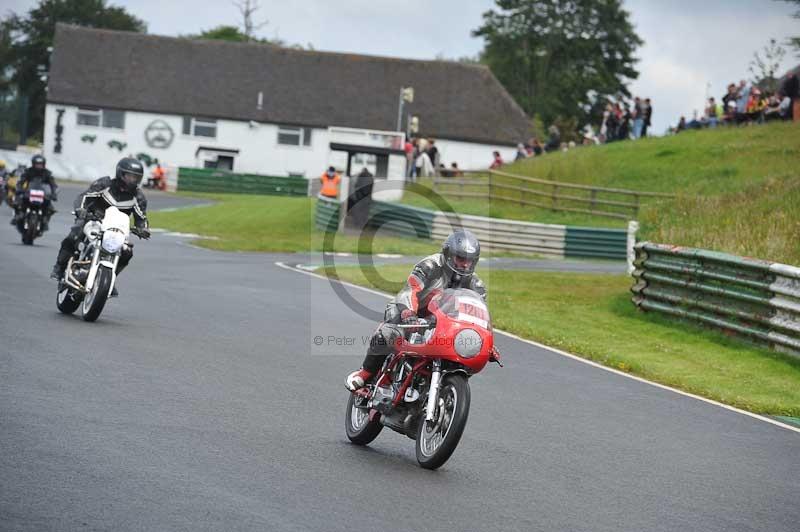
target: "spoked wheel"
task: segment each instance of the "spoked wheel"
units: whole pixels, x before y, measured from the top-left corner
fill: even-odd
[[[112,270],[106,267],[102,266],[97,270],[95,281],[91,291],[83,298],[82,317],[85,321],[92,322],[98,318],[104,307],[108,298],[111,286],[112,276]]]
[[[59,311],[65,314],[71,314],[75,312],[80,305],[82,300],[80,293],[79,293],[60,282],[57,298],[57,307]]]
[[[370,410],[366,408],[358,408],[366,404],[367,399],[351,393],[347,404],[345,420],[345,428],[348,439],[353,443],[359,445],[367,445],[376,438],[384,426],[376,419],[370,421],[369,416]]]
[[[458,374],[448,376],[443,380],[439,394],[437,413],[431,422],[427,422],[424,418],[420,421],[416,441],[416,454],[419,464],[425,469],[436,469],[445,463],[456,449],[467,422],[470,403],[470,392],[469,385],[465,376]]]

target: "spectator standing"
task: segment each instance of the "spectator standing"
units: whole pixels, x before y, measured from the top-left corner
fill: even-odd
[[[517,146],[517,151],[515,157],[515,161],[516,161],[527,158],[528,157],[528,153],[526,152],[525,145],[521,143],[520,142]]]
[[[644,125],[644,104],[638,96],[634,98],[633,121],[633,135],[634,139],[638,139],[642,136],[642,132]]]
[[[417,140],[412,138],[407,140],[404,145],[404,150],[406,158],[406,178],[414,178],[414,152],[415,148],[414,144]]]
[[[458,177],[463,176],[463,173],[458,166],[457,162],[452,162],[450,168],[450,172],[453,177]]]
[[[617,131],[617,140],[627,140],[630,135],[630,118],[631,114],[626,104],[622,106],[619,106],[620,112],[620,119]]]
[[[707,106],[705,110],[705,118],[710,128],[715,128],[717,125],[717,113],[718,111],[716,102],[714,97],[710,97]]]
[[[435,145],[435,141],[432,139],[428,139],[428,147],[426,151],[433,167],[438,169],[440,165],[440,157],[438,149]]]
[[[331,166],[322,174],[321,179],[322,184],[320,192],[321,196],[337,199],[339,191],[339,185],[341,181],[341,176],[336,172],[335,167]]]
[[[738,88],[736,101],[737,113],[739,115],[744,115],[747,111],[747,105],[749,101],[751,92],[752,86],[745,81],[747,80],[741,80]]]
[[[684,116],[681,116],[678,124],[676,128],[675,127],[675,132],[678,133],[686,129],[686,120]]]
[[[500,167],[504,164],[504,162],[499,151],[494,151],[493,154],[493,161],[490,166],[489,168],[492,169],[496,169]]]
[[[652,106],[650,98],[645,98],[643,107],[644,117],[644,122],[642,130],[642,137],[646,137],[648,129],[651,127],[652,110]]]
[[[790,110],[789,119],[800,120],[800,81],[798,78],[797,74],[792,74],[785,80],[782,88],[782,92],[784,96],[789,98],[790,102]]]

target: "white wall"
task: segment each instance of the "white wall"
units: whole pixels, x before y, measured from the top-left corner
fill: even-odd
[[[279,145],[277,141],[278,126],[270,124],[257,124],[253,127],[246,121],[217,120],[217,136],[213,138],[182,135],[182,116],[134,112],[125,112],[125,130],[77,125],[77,106],[47,104],[45,120],[44,153],[56,177],[89,181],[112,173],[118,160],[124,156],[145,153],[169,166],[198,166],[195,156],[198,146],[238,149],[239,153],[234,159],[234,171],[286,176],[290,173],[305,173],[306,177],[318,177],[327,166],[329,146],[327,129],[313,129],[311,146],[295,146]],[[173,130],[174,140],[166,150],[149,147],[145,139],[145,129],[156,119],[164,120]],[[64,109],[61,154],[54,154],[56,109]],[[128,144],[121,152],[106,145],[112,139]],[[93,144],[80,140],[85,134],[97,136]]]
[[[344,169],[346,158],[329,150],[330,136],[328,129],[313,129],[311,146],[290,146],[277,144],[278,125],[269,124],[251,124],[243,121],[217,120],[217,138],[197,137],[182,134],[182,117],[177,115],[165,115],[137,112],[125,112],[125,130],[77,125],[77,106],[47,104],[45,116],[44,154],[48,159],[48,165],[56,177],[88,181],[113,173],[117,161],[124,156],[146,153],[166,166],[202,166],[195,156],[198,146],[238,149],[239,153],[234,159],[234,172],[247,172],[280,176],[303,174],[308,178],[317,178],[331,163]],[[492,161],[492,151],[499,150],[506,161],[512,161],[516,150],[512,148],[447,140],[436,140],[443,164],[448,167],[453,160],[463,169],[486,169]],[[172,128],[174,135],[173,143],[166,149],[148,147],[144,132],[152,122],[161,119]],[[54,154],[57,109],[64,109],[61,154]],[[112,139],[128,145],[121,152],[106,145]],[[93,144],[80,140],[85,134],[97,136]],[[397,161],[392,160],[390,171],[398,172]]]
[[[435,139],[435,143],[440,155],[440,163],[449,168],[452,162],[457,162],[460,169],[465,170],[478,170],[487,169],[493,162],[493,151],[499,151],[505,162],[513,162],[516,152],[516,147],[500,146],[472,143],[443,139]]]

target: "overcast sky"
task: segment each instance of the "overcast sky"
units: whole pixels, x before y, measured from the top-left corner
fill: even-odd
[[[624,0],[637,30],[646,43],[638,52],[640,77],[631,85],[632,93],[652,98],[654,109],[654,132],[661,133],[682,114],[690,117],[693,109],[702,109],[707,84],[710,83],[710,95],[721,96],[728,82],[749,77],[748,66],[754,51],[763,47],[773,37],[783,42],[789,35],[800,35],[800,20],[790,18],[793,5],[773,0]],[[482,47],[482,40],[470,36],[470,31],[480,25],[482,13],[494,5],[493,0],[282,0],[260,0],[261,9],[256,13],[258,22],[267,18],[268,24],[258,32],[263,37],[278,37],[290,43],[312,44],[315,49],[428,59],[440,56],[451,58],[476,55]],[[167,35],[194,33],[222,24],[237,25],[240,21],[238,10],[227,0],[195,0],[191,2],[162,0],[111,0],[111,4],[120,5],[147,22],[149,33]],[[36,4],[36,0],[2,0],[3,11],[25,12]],[[782,71],[800,63],[800,57],[789,51],[782,67]]]

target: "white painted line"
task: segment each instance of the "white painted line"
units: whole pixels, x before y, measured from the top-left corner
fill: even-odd
[[[627,378],[684,396],[691,398],[765,422],[800,434],[800,428],[777,421],[768,417],[750,412],[697,395],[655,382],[612,368],[603,365],[556,348],[551,347],[516,335],[499,329],[493,329],[498,333],[513,339],[594,367]],[[319,278],[331,282],[329,278],[313,272],[298,269],[280,262],[274,263],[281,268]],[[335,282],[387,298],[393,297],[386,293],[340,280]]]
[[[398,254],[379,253],[379,254],[375,255],[379,258],[383,258],[392,259],[404,257],[402,255]]]

